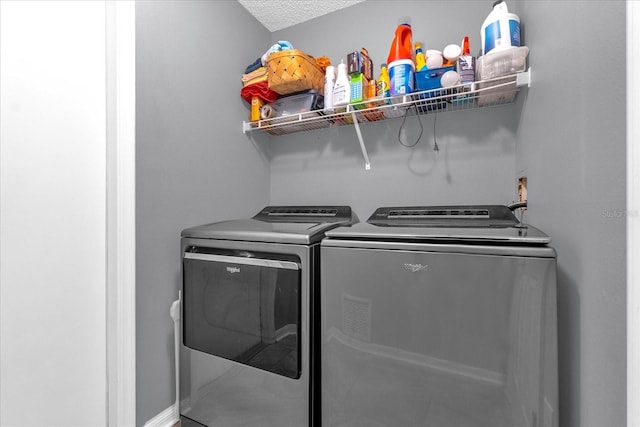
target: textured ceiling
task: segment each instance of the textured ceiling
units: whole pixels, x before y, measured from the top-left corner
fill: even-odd
[[[262,23],[268,30],[272,32],[283,29],[332,12],[341,9],[348,7],[366,0],[324,0],[320,1],[316,0],[238,0],[240,4]]]

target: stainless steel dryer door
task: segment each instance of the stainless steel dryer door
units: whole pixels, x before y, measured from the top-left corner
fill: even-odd
[[[415,250],[386,250],[367,248],[326,247],[322,245],[322,426],[393,426],[520,427],[545,425],[556,416],[557,390],[552,383],[557,380],[553,359],[556,336],[544,336],[555,324],[555,259],[490,254],[491,248],[472,248],[469,254],[462,245],[454,249],[459,253],[445,253],[436,245],[415,245]]]
[[[291,378],[300,379],[300,266],[297,260],[274,256],[269,258],[266,254],[238,253],[193,248],[184,254],[183,264],[184,284],[183,331],[184,343],[187,347]]]

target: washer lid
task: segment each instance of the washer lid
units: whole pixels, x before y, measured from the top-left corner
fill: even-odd
[[[520,223],[507,206],[493,205],[484,206],[443,206],[421,207],[383,207],[376,210],[366,223],[356,224],[350,227],[343,227],[327,232],[329,238],[396,241],[439,241],[473,243],[506,244],[546,245],[552,241],[549,237],[537,228]]]
[[[447,227],[414,227],[410,226],[400,227],[382,227],[367,223],[361,223],[348,227],[340,227],[329,231],[325,234],[331,239],[367,240],[384,241],[429,242],[456,242],[467,243],[545,245],[552,241],[545,233],[534,227],[524,224],[517,227],[497,228]]]
[[[277,207],[271,206],[263,209],[251,219],[239,219],[217,222],[189,228],[182,231],[182,237],[193,238],[264,242],[271,243],[308,244],[319,242],[324,236],[326,231],[342,225],[352,224],[354,220],[350,207],[344,206],[285,206]]]

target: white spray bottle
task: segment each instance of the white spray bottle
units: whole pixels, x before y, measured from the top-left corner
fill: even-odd
[[[347,67],[342,60],[338,67],[338,73],[334,87],[333,94],[333,106],[335,107],[348,105],[350,101],[350,85],[349,78],[347,72]]]

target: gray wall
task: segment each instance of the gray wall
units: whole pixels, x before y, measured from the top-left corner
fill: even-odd
[[[172,326],[167,310],[179,287],[178,233],[184,226],[251,214],[265,204],[349,203],[364,220],[375,207],[388,204],[507,203],[516,198],[516,178],[525,173],[529,178],[530,207],[525,219],[549,232],[559,253],[560,426],[625,426],[626,349],[625,228],[625,3],[580,1],[512,1],[508,6],[522,17],[524,42],[532,48],[533,87],[522,91],[515,105],[437,115],[435,130],[440,152],[433,152],[433,115],[422,116],[423,137],[414,149],[402,148],[397,141],[400,119],[361,126],[373,168],[366,172],[353,127],[314,131],[273,138],[254,132],[242,136],[240,125],[249,112],[238,96],[240,71],[276,40],[290,40],[296,47],[316,56],[328,55],[335,64],[349,52],[366,46],[377,68],[386,58],[399,15],[412,15],[414,40],[439,49],[469,34],[473,53],[479,49],[479,30],[492,2],[371,1],[271,34],[254,21],[236,2],[138,2],[137,32],[138,78],[138,223],[138,302],[138,421],[139,425],[173,403]],[[406,131],[415,137],[418,127],[415,117],[408,118]],[[605,56],[600,65],[593,65],[596,54]]]
[[[518,14],[526,25],[525,38],[532,51],[533,82],[523,109],[518,135],[516,172],[528,175],[530,204],[527,219],[551,234],[558,252],[559,285],[558,292],[560,371],[561,426],[626,426],[626,225],[626,166],[625,2],[525,1],[519,5]]]
[[[241,121],[248,116],[248,108],[239,96],[241,72],[252,59],[242,47],[270,37],[269,32],[254,20],[237,2],[199,1],[138,1],[136,9],[137,143],[136,211],[137,283],[136,294],[137,424],[141,425],[174,403],[173,324],[168,312],[171,302],[176,299],[180,281],[180,262],[179,241],[180,231],[189,226],[246,215],[257,211],[269,202],[269,164],[241,132]]]
[[[363,220],[378,206],[387,204],[508,203],[516,198],[516,177],[528,175],[530,207],[524,219],[550,233],[559,254],[558,308],[559,312],[560,423],[562,427],[621,426],[626,424],[626,283],[625,246],[626,242],[625,103],[625,1],[599,2],[573,1],[510,1],[507,5],[522,18],[524,42],[531,48],[532,88],[523,90],[514,106],[441,114],[437,115],[436,134],[442,151],[437,155],[432,151],[433,116],[423,116],[424,134],[421,142],[412,150],[397,145],[398,120],[361,126],[371,158],[372,171],[364,171],[354,128],[348,127],[290,135],[272,139],[271,199],[274,204],[292,201],[340,203],[351,204]],[[314,56],[328,55],[335,64],[349,52],[366,46],[377,68],[386,58],[398,17],[409,10],[413,20],[413,37],[429,47],[440,47],[462,39],[465,30],[470,32],[472,53],[479,48],[479,30],[492,2],[410,2],[369,1],[274,34],[276,40],[285,39]]]
[[[292,199],[304,203],[342,203],[351,205],[362,219],[366,219],[376,207],[385,205],[479,203],[510,203],[516,196],[514,168],[519,105],[479,110],[437,114],[435,128],[436,138],[440,151],[434,152],[434,115],[421,116],[423,135],[415,148],[405,148],[398,143],[398,132],[403,120],[399,119],[361,125],[362,133],[373,166],[366,172],[357,137],[353,126],[289,135],[273,139],[270,144],[273,151],[271,182],[272,204],[290,203]],[[386,62],[389,49],[400,15],[410,14],[412,18],[413,41],[421,41],[426,48],[442,49],[449,43],[460,43],[465,35],[470,35],[471,48],[475,52],[480,47],[479,30],[487,13],[487,3],[474,1],[456,1],[454,7],[450,2],[368,1],[297,26],[274,33],[274,40],[289,40],[298,48],[314,56],[327,55],[335,65],[346,59],[347,53],[366,47],[373,61],[377,78],[380,63]],[[405,142],[413,142],[419,133],[420,125],[414,115],[407,117]]]

